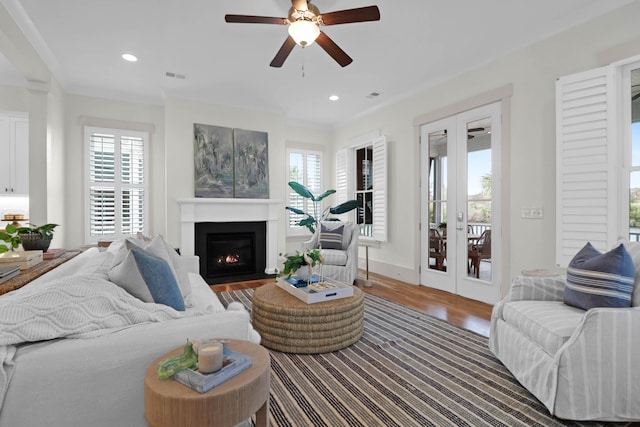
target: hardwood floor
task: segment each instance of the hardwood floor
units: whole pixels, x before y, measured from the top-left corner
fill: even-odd
[[[373,287],[361,287],[365,292],[385,298],[430,315],[484,336],[488,336],[490,319],[492,306],[445,292],[432,289],[422,286],[412,285],[370,272],[369,277],[373,284]],[[272,281],[274,279],[265,279],[253,281],[214,285],[210,287],[216,292],[242,289],[255,288]],[[361,272],[360,276],[364,278],[364,272]]]

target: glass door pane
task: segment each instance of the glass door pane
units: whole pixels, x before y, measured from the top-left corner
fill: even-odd
[[[429,133],[429,163],[428,168],[429,172],[428,181],[428,211],[429,241],[428,245],[429,253],[429,268],[444,271],[446,270],[446,234],[447,230],[446,226],[447,214],[447,130],[440,131]]]
[[[466,123],[466,139],[467,181],[466,190],[467,228],[466,232],[468,249],[467,254],[467,273],[470,277],[474,277],[486,281],[491,281],[491,229],[492,189],[491,160],[492,156],[491,137],[491,118],[484,118]]]
[[[630,72],[631,89],[631,154],[630,177],[629,187],[630,191],[629,196],[629,240],[634,241],[640,241],[640,69],[635,69]]]

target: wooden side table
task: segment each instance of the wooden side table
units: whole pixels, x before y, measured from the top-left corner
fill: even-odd
[[[202,426],[231,427],[256,414],[256,427],[268,427],[268,416],[270,384],[270,355],[264,347],[246,341],[232,340],[229,345],[230,349],[252,357],[251,367],[205,393],[200,393],[174,380],[159,380],[157,374],[157,367],[162,360],[182,352],[182,348],[173,351],[155,360],[147,370],[144,383],[145,417],[151,427],[198,427]]]

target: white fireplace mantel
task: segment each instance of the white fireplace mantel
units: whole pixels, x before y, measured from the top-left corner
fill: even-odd
[[[202,222],[250,222],[265,221],[267,234],[266,238],[267,246],[266,268],[265,273],[270,274],[276,274],[277,262],[278,216],[283,207],[283,201],[274,199],[241,199],[219,198],[186,198],[177,200],[181,208],[181,252],[185,255],[195,255],[195,224]]]

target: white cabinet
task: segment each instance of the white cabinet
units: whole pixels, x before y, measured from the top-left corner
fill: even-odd
[[[0,114],[0,195],[5,194],[14,194],[27,195],[29,191],[28,179],[29,171],[29,156],[28,119],[24,116]]]

